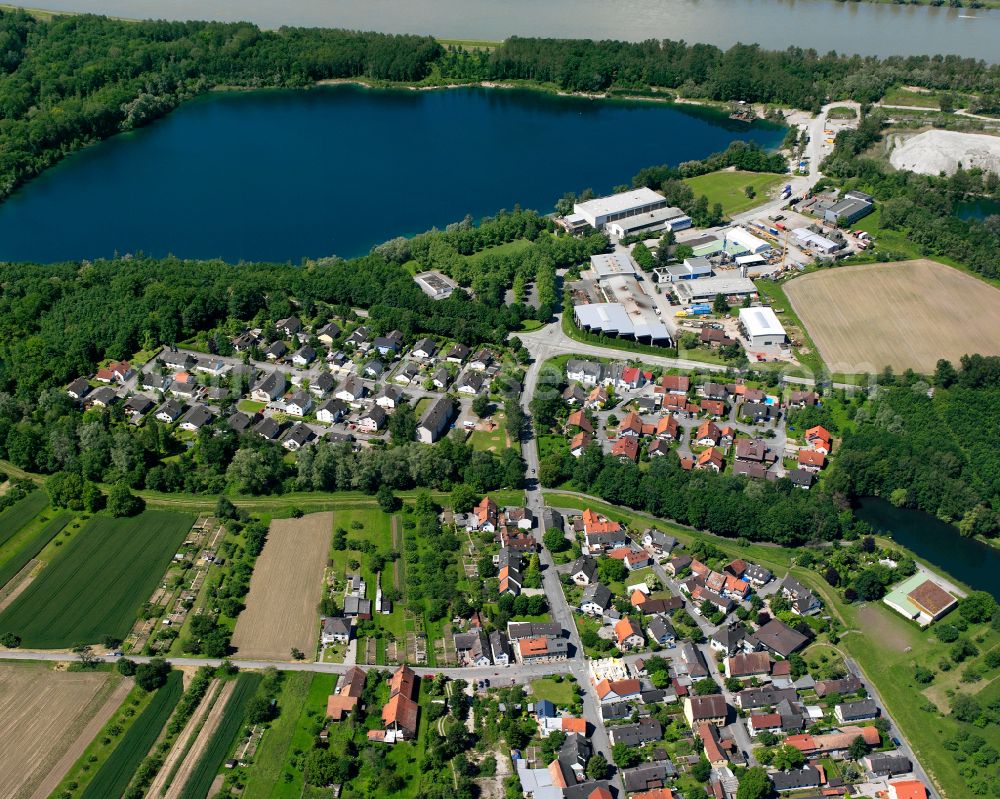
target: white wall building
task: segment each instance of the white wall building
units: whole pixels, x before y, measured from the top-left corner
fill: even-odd
[[[574,204],[574,213],[582,217],[594,228],[601,230],[609,223],[635,216],[652,212],[667,207],[667,203],[663,196],[648,188],[641,188],[608,196]]]
[[[784,329],[771,308],[764,307],[740,308],[739,315],[739,324],[747,339],[749,350],[763,352],[774,352],[788,340]]]
[[[734,248],[744,249],[751,254],[757,254],[771,250],[771,245],[767,242],[755,236],[743,228],[735,227],[725,231],[724,236],[724,242],[727,249]]]

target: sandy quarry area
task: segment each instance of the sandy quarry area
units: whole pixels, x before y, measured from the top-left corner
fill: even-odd
[[[890,154],[890,162],[895,168],[935,176],[941,172],[952,175],[960,166],[964,168],[977,167],[1000,174],[1000,137],[983,134],[938,130],[929,130],[907,139],[895,138],[896,143]]]

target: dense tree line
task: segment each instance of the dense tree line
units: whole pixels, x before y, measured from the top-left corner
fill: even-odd
[[[577,459],[567,453],[548,457],[540,465],[540,479],[544,485],[558,485],[569,479],[578,490],[598,496],[610,503],[640,510],[720,535],[794,545],[816,540],[833,540],[853,533],[851,514],[829,493],[819,488],[803,491],[794,487],[786,479],[773,482],[748,482],[745,478],[682,469],[678,458],[673,455],[652,460],[646,469],[603,453],[600,446],[594,444]]]
[[[1000,278],[1000,267],[996,255],[1000,245],[1000,217],[962,220],[955,213],[957,206],[964,201],[985,196],[1000,197],[1000,178],[995,173],[960,169],[951,177],[931,176],[892,169],[884,159],[866,155],[870,147],[880,140],[884,121],[881,111],[864,116],[857,130],[839,132],[834,151],[823,163],[824,173],[841,181],[846,188],[857,188],[869,192],[880,202],[882,228],[900,231],[927,256],[952,258],[988,278]],[[900,256],[880,249],[869,256],[878,260]]]
[[[855,415],[855,429],[846,432],[828,481],[832,489],[850,496],[882,496],[901,506],[915,507],[949,522],[957,522],[962,534],[995,536],[1000,528],[1000,457],[995,445],[1000,438],[1000,357],[965,356],[958,370],[946,361],[939,362],[932,397],[928,385],[911,374],[896,378],[885,374],[875,399]]]

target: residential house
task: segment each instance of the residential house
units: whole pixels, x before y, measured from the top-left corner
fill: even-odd
[[[572,581],[578,585],[586,586],[592,583],[596,577],[597,567],[597,561],[592,557],[585,555],[581,555],[571,566],[568,572]]]
[[[317,420],[329,424],[334,424],[344,419],[350,411],[347,405],[343,400],[334,397],[326,400],[317,408],[316,415]]]
[[[576,359],[569,359],[566,364],[567,380],[572,383],[579,383],[586,386],[596,386],[601,380],[603,373],[603,366],[598,362]]]
[[[127,414],[132,417],[133,421],[138,421],[148,413],[153,407],[154,401],[147,396],[142,394],[136,394],[129,398],[124,404],[124,409]]]
[[[573,407],[582,406],[586,400],[587,394],[577,383],[570,384],[563,392],[562,397],[564,402]]]
[[[412,739],[416,736],[419,707],[416,700],[418,690],[417,677],[411,669],[405,665],[399,667],[390,679],[390,699],[383,709],[382,718],[386,732],[395,734],[398,739]]]
[[[622,650],[638,649],[645,646],[645,640],[641,630],[631,618],[626,617],[618,621],[615,625],[614,629],[618,648]]]
[[[98,369],[95,378],[98,382],[123,384],[131,378],[134,374],[132,367],[128,362],[120,361],[111,361],[105,366]]]
[[[660,439],[666,441],[673,441],[678,440],[679,432],[680,428],[676,417],[672,414],[668,414],[658,419],[655,429],[655,435]]]
[[[819,788],[822,783],[821,772],[815,766],[806,765],[801,768],[790,771],[776,771],[769,774],[771,778],[775,791],[781,792],[812,788]]]
[[[815,476],[813,472],[799,468],[787,472],[786,476],[794,487],[809,490],[815,481]]]
[[[275,322],[275,329],[281,333],[288,337],[295,337],[302,329],[302,323],[295,315],[290,317],[281,319]]]
[[[706,420],[700,424],[696,431],[694,443],[698,446],[709,447],[713,447],[718,444],[721,437],[721,432],[718,426],[712,421]]]
[[[314,348],[308,345],[304,345],[292,355],[292,364],[299,367],[306,367],[315,360],[317,354]]]
[[[663,647],[669,647],[673,646],[676,640],[676,633],[669,620],[665,615],[654,615],[647,624],[647,632],[651,640],[655,641],[659,645]]]
[[[843,678],[831,680],[822,680],[816,682],[814,688],[818,697],[823,698],[835,694],[847,696],[857,693],[863,686],[860,680],[855,675],[851,674]]]
[[[709,635],[709,643],[712,649],[729,655],[733,655],[742,649],[747,635],[747,629],[739,621],[721,625]]]
[[[194,357],[189,353],[175,350],[170,351],[164,351],[159,358],[168,369],[175,370],[189,370],[195,365],[196,361]]]
[[[251,415],[240,411],[237,411],[227,418],[227,423],[231,430],[239,435],[246,433],[252,425],[258,422],[263,416],[259,413],[255,413]]]
[[[373,405],[370,409],[359,416],[357,424],[359,431],[370,434],[376,433],[384,427],[386,422],[387,416],[383,408],[378,405]]]
[[[668,561],[664,568],[666,572],[675,577],[685,569],[691,566],[693,562],[692,558],[685,554],[681,554]]]
[[[383,356],[395,355],[401,349],[403,341],[403,334],[398,330],[393,330],[385,336],[380,336],[375,338],[372,343],[374,348]]]
[[[345,346],[355,347],[353,348],[363,349],[370,341],[370,330],[365,326],[360,326],[353,331],[344,341]]]
[[[729,398],[729,393],[724,385],[713,382],[707,382],[700,385],[698,389],[698,394],[705,399],[725,401]]]
[[[515,648],[517,658],[522,664],[555,662],[567,660],[568,654],[568,643],[565,639],[557,638],[537,637],[539,638],[523,638],[516,641]]]
[[[806,636],[777,619],[772,619],[753,633],[754,640],[761,645],[784,658],[788,658],[791,654],[797,651],[807,644],[809,640]]]
[[[330,393],[336,387],[336,382],[330,373],[323,372],[310,381],[309,390],[315,397],[320,398],[324,397]]]
[[[195,378],[187,372],[176,372],[173,377],[169,390],[172,394],[187,399],[193,398],[199,392],[199,386]]]
[[[797,454],[797,460],[799,468],[797,471],[804,471],[814,473],[823,469],[826,461],[826,456],[822,453],[814,450],[804,449],[800,449]]]
[[[254,401],[259,402],[268,403],[276,399],[284,394],[286,386],[285,376],[283,372],[275,370],[262,378],[254,387],[251,392],[251,397]]]
[[[650,458],[655,457],[664,457],[670,452],[670,446],[668,442],[662,439],[653,439],[647,446],[647,452]]]
[[[171,398],[162,404],[155,414],[156,419],[166,424],[174,422],[181,416],[184,411],[184,405],[179,400]]]
[[[139,382],[142,389],[148,391],[156,391],[162,393],[167,391],[172,381],[172,377],[158,374],[151,372],[142,375]]]
[[[487,349],[481,349],[474,354],[469,362],[469,368],[478,371],[486,371],[493,363],[495,359],[493,353]]]
[[[764,708],[774,707],[786,700],[793,703],[797,698],[797,692],[795,688],[777,688],[767,686],[747,689],[738,692],[735,696],[736,705],[741,709],[749,711]]]
[[[593,441],[593,436],[589,433],[582,430],[575,434],[571,440],[569,446],[569,451],[572,456],[579,458],[590,445]]]
[[[90,391],[90,386],[87,380],[81,377],[71,382],[66,388],[66,392],[69,397],[75,400],[82,400]]]
[[[583,592],[580,607],[581,611],[590,616],[602,616],[607,609],[611,606],[612,600],[612,595],[610,590],[605,586],[597,582],[588,584]]]
[[[832,447],[832,437],[829,431],[821,426],[815,426],[806,430],[804,437],[806,441],[813,449],[828,456]]]
[[[319,341],[327,346],[332,346],[334,342],[341,334],[341,329],[335,322],[330,322],[320,327],[316,332],[316,336]]]
[[[873,719],[877,717],[879,713],[879,709],[876,703],[873,699],[865,699],[861,700],[839,704],[835,706],[834,711],[835,716],[840,723],[846,723],[855,722]]]
[[[505,632],[495,630],[490,634],[489,638],[491,654],[494,664],[499,665],[508,665],[515,662],[515,657],[508,638]]]
[[[353,405],[359,402],[367,393],[367,389],[357,376],[351,375],[337,391],[334,396],[346,403]]]
[[[717,420],[726,417],[727,413],[727,408],[725,403],[720,400],[710,400],[706,399],[701,401],[700,406],[703,413],[710,418]]]
[[[417,430],[417,439],[423,443],[431,444],[438,440],[449,426],[454,409],[454,401],[445,395],[434,400],[421,417]]]
[[[591,410],[599,410],[604,408],[607,404],[609,400],[609,396],[607,390],[602,386],[595,386],[588,395],[586,400],[585,407]]]
[[[436,343],[431,338],[423,338],[416,342],[410,353],[415,357],[422,360],[427,360],[431,358],[436,354],[438,347]]]
[[[690,378],[686,375],[665,375],[661,378],[660,385],[665,393],[686,395],[690,388]]]
[[[328,699],[326,716],[332,720],[339,722],[349,715],[360,703],[366,683],[366,676],[364,671],[356,666],[352,666],[339,679],[334,693]]]
[[[454,635],[454,645],[459,662],[466,666],[487,666],[492,665],[491,651],[486,633],[481,628]]]
[[[457,364],[461,364],[469,357],[470,351],[468,347],[460,343],[456,343],[447,353],[445,356],[445,360],[450,363]]]
[[[620,702],[631,701],[639,698],[641,693],[641,685],[638,679],[611,680],[604,679],[595,684],[595,691],[600,702],[606,704]]]
[[[701,452],[696,458],[695,469],[704,469],[719,472],[724,468],[725,460],[723,452],[719,449],[715,447],[711,447]]]
[[[442,366],[433,373],[431,380],[436,389],[443,390],[447,389],[450,384],[451,380],[450,374],[446,368]]]
[[[643,546],[649,551],[655,554],[660,555],[669,553],[677,544],[676,538],[651,528],[645,531],[643,535],[642,542]]]
[[[456,390],[460,393],[471,396],[475,396],[483,390],[484,382],[484,378],[482,374],[468,370],[459,377],[456,386]]]
[[[726,659],[724,667],[725,675],[730,678],[745,679],[753,677],[762,677],[770,674],[771,666],[771,659],[769,654],[765,652],[754,652],[750,653],[738,653]]]
[[[728,708],[724,696],[717,694],[702,696],[697,695],[685,697],[684,704],[684,715],[691,727],[695,728],[702,723],[708,723],[720,726],[725,724],[728,713]]]
[[[660,722],[652,718],[644,718],[637,723],[610,727],[609,734],[612,745],[621,744],[631,747],[637,747],[656,742],[662,740],[663,732]]]
[[[651,792],[658,791],[662,793],[656,796],[656,799],[672,799],[674,795],[668,792],[666,796],[662,795],[668,780],[668,770],[665,764],[661,762],[655,763],[645,763],[622,771],[622,779],[626,792],[633,794],[633,799],[636,799],[634,792]]]
[[[362,372],[363,377],[373,380],[380,380],[386,371],[386,366],[379,358],[373,358],[364,364]]]
[[[488,496],[484,496],[480,502],[473,510],[468,519],[467,530],[494,533],[499,525],[499,508],[495,501]]]
[[[406,401],[407,396],[399,387],[392,385],[384,385],[375,396],[374,401],[377,406],[386,412],[392,411],[399,405]]]
[[[762,402],[745,402],[742,406],[740,412],[740,417],[748,419],[753,423],[765,423],[777,417],[778,413],[775,407],[766,404]]]
[[[274,362],[284,358],[288,351],[288,348],[284,341],[279,340],[274,342],[266,348],[264,354],[267,360]]]
[[[781,715],[777,713],[757,713],[747,717],[746,722],[749,734],[754,738],[764,732],[775,734],[780,734],[782,731],[782,722]]]
[[[302,423],[297,423],[290,427],[281,438],[281,443],[284,448],[290,451],[297,451],[314,441],[317,436],[309,426]]]
[[[330,617],[324,617],[322,621],[321,643],[325,645],[336,643],[346,643],[350,641],[352,630],[351,621],[343,617],[335,616]]]
[[[819,398],[817,393],[813,391],[792,391],[789,396],[787,404],[789,408],[803,408],[809,406],[813,406],[817,404]]]
[[[312,408],[313,404],[312,396],[307,391],[298,391],[289,396],[285,401],[284,406],[285,412],[291,415],[301,417],[305,416]]]
[[[640,446],[638,439],[630,436],[622,436],[613,441],[610,453],[612,457],[616,457],[625,462],[638,463]]]
[[[181,419],[179,426],[182,429],[191,432],[196,432],[213,420],[213,416],[206,406],[200,404],[196,404],[190,408],[187,412]]]
[[[893,777],[913,772],[913,762],[908,758],[899,754],[884,753],[886,754],[871,754],[865,757],[862,761],[868,771],[877,777]]]
[[[567,432],[573,430],[574,428],[587,433],[593,434],[594,430],[592,423],[587,417],[581,409],[569,414],[566,423]]]
[[[765,568],[755,564],[749,563],[745,569],[743,575],[752,585],[759,588],[770,582],[773,578],[772,573]]]
[[[791,611],[800,616],[812,615],[818,612],[822,605],[819,599],[808,589],[789,575],[784,578],[779,587],[782,596],[791,602]]]

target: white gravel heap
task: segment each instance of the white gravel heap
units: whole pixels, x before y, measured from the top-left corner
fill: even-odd
[[[975,166],[1000,175],[1000,137],[982,134],[964,133],[942,130],[930,130],[908,139],[894,148],[890,156],[890,162],[896,168],[934,176],[942,172],[951,175],[960,167],[967,169]]]

